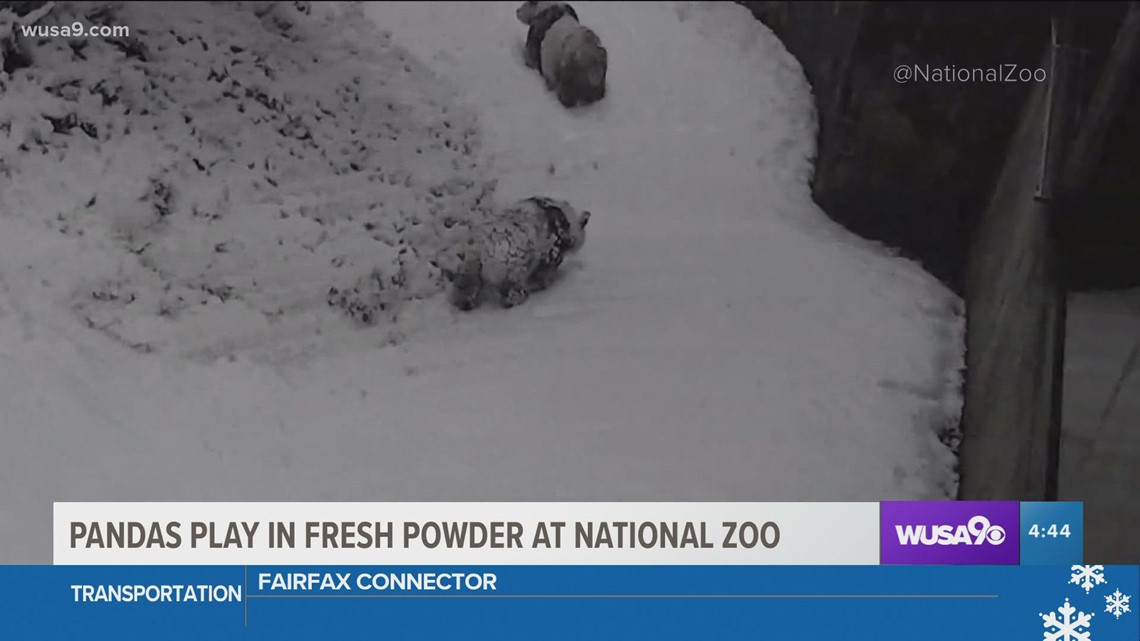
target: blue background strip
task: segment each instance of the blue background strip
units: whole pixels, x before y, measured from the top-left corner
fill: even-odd
[[[1140,637],[1136,602],[1140,587],[1140,566],[1110,566],[1090,572],[1105,581],[1072,582],[1072,566],[971,567],[712,567],[708,566],[478,567],[198,567],[0,566],[0,639],[82,638],[87,639],[265,639],[328,638],[351,633],[353,638],[490,639],[714,639],[727,638],[924,640],[1042,640],[1047,629],[1039,613],[1056,612],[1067,601],[1080,611],[1093,614],[1089,628],[1076,627],[1096,641],[1137,641]],[[227,584],[242,587],[244,600],[231,603],[75,603],[72,584]],[[355,587],[361,573],[451,572],[496,574],[496,590],[491,598],[421,596],[457,594],[453,592],[386,592],[378,599]],[[347,573],[351,590],[302,592],[257,588],[260,573]],[[1130,610],[1118,618],[1106,611],[1106,597],[1118,590],[1130,597]]]

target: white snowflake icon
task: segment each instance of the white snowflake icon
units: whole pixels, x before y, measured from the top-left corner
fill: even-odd
[[[1090,641],[1091,619],[1095,614],[1080,612],[1066,598],[1063,605],[1053,612],[1046,614],[1040,614],[1045,629],[1043,641]]]
[[[1118,588],[1113,594],[1105,596],[1106,602],[1106,607],[1105,612],[1112,614],[1118,619],[1124,614],[1131,611],[1129,603],[1131,597],[1123,594]]]
[[[1094,587],[1106,583],[1103,565],[1074,565],[1071,567],[1072,573],[1069,583],[1075,584],[1084,589],[1087,595]]]

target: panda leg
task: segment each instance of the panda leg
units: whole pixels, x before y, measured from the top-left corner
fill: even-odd
[[[605,96],[605,84],[595,87],[591,87],[585,95],[585,100],[591,103],[602,100]]]
[[[556,270],[553,268],[540,268],[530,278],[528,284],[528,290],[532,292],[542,291],[548,289],[554,282],[556,275]]]
[[[525,53],[524,58],[526,66],[536,70],[539,66],[541,39],[535,27],[530,27],[525,45]]]
[[[482,294],[483,282],[477,267],[473,265],[468,267],[462,273],[458,274],[454,282],[454,287],[452,299],[453,304],[461,311],[471,311],[478,306]]]
[[[479,300],[479,296],[478,292],[465,291],[457,288],[453,296],[453,303],[456,308],[461,311],[471,311],[478,307]]]
[[[573,90],[565,83],[558,87],[557,96],[559,101],[564,107],[569,108],[575,106],[577,102]]]

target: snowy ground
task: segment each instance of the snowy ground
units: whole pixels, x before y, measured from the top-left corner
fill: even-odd
[[[13,75],[0,102],[0,204],[0,562],[46,562],[52,500],[868,500],[948,497],[954,490],[953,457],[938,433],[958,418],[962,330],[959,301],[919,268],[841,230],[810,202],[808,190],[815,126],[808,86],[798,65],[773,35],[741,7],[726,3],[579,3],[579,11],[610,51],[610,94],[602,104],[567,112],[522,63],[514,3],[317,3],[313,15],[252,16],[226,6],[128,4],[119,18],[143,33],[147,61],[116,58],[100,88],[64,89],[96,77],[83,60],[45,44],[49,69]],[[486,204],[538,193],[560,196],[594,212],[587,244],[558,285],[519,308],[456,315],[440,300],[438,272]],[[45,83],[58,87],[50,100],[35,92]]]
[[[1140,289],[1126,292],[1078,294],[1070,298],[1067,338],[1060,487],[1061,500],[1085,501],[1086,559],[1098,563],[1136,564],[1140,557],[1140,504],[1135,497],[1140,484],[1140,362],[1134,350],[1140,349]]]

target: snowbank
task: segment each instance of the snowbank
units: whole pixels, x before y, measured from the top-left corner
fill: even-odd
[[[478,167],[476,118],[425,67],[353,14],[306,16],[287,3],[195,5],[184,3],[161,7],[129,3],[92,16],[66,4],[48,17],[54,21],[134,25],[135,36],[117,41],[48,39],[25,44],[35,64],[8,80],[0,120],[10,125],[2,146],[12,181],[0,193],[0,205],[12,216],[37,221],[60,234],[106,245],[92,261],[73,261],[74,272],[61,275],[60,296],[84,324],[139,352],[174,352],[211,358],[241,351],[279,357],[328,323],[338,323],[327,310],[331,304],[367,325],[396,323],[404,302],[432,297],[442,289],[439,266],[453,264],[472,222],[478,222],[493,189]]]

